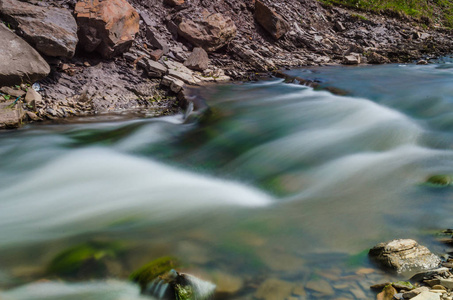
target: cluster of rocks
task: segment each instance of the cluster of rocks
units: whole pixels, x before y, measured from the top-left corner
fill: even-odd
[[[443,259],[431,253],[426,247],[420,245],[414,240],[407,239],[405,240],[395,240],[385,243],[379,244],[370,250],[369,256],[382,267],[391,269],[399,273],[407,274],[417,272],[406,282],[388,282],[372,285],[370,288],[378,292],[377,297],[378,300],[388,300],[395,299],[399,300],[408,299],[424,300],[437,299],[453,299],[453,272],[452,274],[453,261],[447,253]],[[450,246],[453,244],[451,236],[453,230],[447,230],[443,232],[451,237],[441,239],[442,242]]]

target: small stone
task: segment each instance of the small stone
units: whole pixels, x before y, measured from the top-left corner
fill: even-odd
[[[197,47],[195,48],[194,48],[192,53],[187,59],[184,63],[184,65],[190,69],[198,71],[202,71],[208,68],[209,62],[209,58],[207,53],[203,48]]]
[[[84,62],[83,64],[85,67],[89,67],[92,65],[88,62]]]
[[[292,292],[293,286],[290,282],[283,281],[278,279],[268,279],[263,282],[257,290],[255,296],[257,299],[268,300],[285,299],[290,296]]]
[[[447,279],[440,279],[440,285],[450,290],[453,289],[453,279],[451,278]],[[434,285],[432,288],[434,289],[437,285]]]
[[[157,61],[162,57],[164,53],[163,50],[159,49],[155,50],[150,53],[150,58],[155,61]]]
[[[184,87],[184,82],[181,80],[177,78],[170,76],[164,76],[161,83],[162,85],[170,87],[170,90],[175,93],[177,93],[183,89]]]
[[[25,98],[25,102],[28,103],[29,103],[33,101],[37,102],[41,102],[42,100],[42,96],[37,92],[34,89],[30,88],[29,88],[26,94]]]
[[[367,275],[371,274],[375,272],[375,270],[371,268],[362,268],[358,270],[357,269],[356,274],[361,275]]]
[[[307,283],[305,287],[306,289],[320,293],[326,296],[332,296],[334,295],[334,291],[330,284],[325,280],[312,280],[308,282]]]
[[[339,32],[345,31],[346,29],[343,24],[339,21],[336,21],[334,27],[335,30]]]
[[[442,290],[446,291],[448,289],[442,285],[435,285],[431,288],[434,290]],[[442,284],[442,279],[441,282]]]
[[[429,291],[429,288],[427,287],[421,287],[414,289],[410,291],[403,293],[403,298],[406,299],[410,299],[418,295],[423,292]]]
[[[14,89],[10,87],[2,87],[0,90],[3,93],[7,95],[10,95],[15,98],[24,96],[26,93],[25,91],[21,90]]]
[[[429,63],[427,61],[422,59],[422,60],[417,61],[417,65],[426,65]]]
[[[167,73],[167,68],[163,65],[159,63],[146,58],[143,59],[143,60],[146,66],[146,69],[148,73],[148,76],[153,77],[155,77],[159,78],[163,76]]]

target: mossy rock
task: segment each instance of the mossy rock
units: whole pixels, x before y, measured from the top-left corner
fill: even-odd
[[[432,186],[442,187],[446,187],[447,186],[452,185],[453,181],[453,177],[450,175],[433,175],[428,178],[425,183]]]
[[[192,287],[188,285],[184,286],[179,284],[176,284],[175,287],[175,296],[177,300],[193,300],[194,298],[194,294],[193,289]]]
[[[179,267],[180,263],[178,259],[170,256],[165,256],[167,257],[162,257],[152,261],[135,271],[130,275],[130,279],[135,282],[139,284],[142,290],[146,289],[147,284],[151,282],[159,276]]]
[[[109,261],[113,261],[118,255],[122,248],[119,243],[103,242],[89,242],[80,244],[63,251],[54,258],[50,263],[47,270],[49,274],[56,275],[61,277],[86,278],[103,277],[109,275]]]

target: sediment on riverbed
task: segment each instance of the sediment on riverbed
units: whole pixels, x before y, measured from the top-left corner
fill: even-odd
[[[386,14],[372,14],[324,4],[314,0],[299,1],[237,0],[228,1],[174,0],[108,0],[97,2],[82,0],[17,1],[11,0],[0,0],[0,35],[5,42],[1,45],[0,70],[0,113],[0,128],[14,128],[25,122],[140,109],[146,109],[156,116],[177,113],[185,104],[183,93],[185,86],[224,81],[253,79],[257,72],[268,72],[279,69],[313,65],[336,64],[354,65],[420,61],[428,62],[429,58],[450,53],[452,46],[451,31],[430,23],[396,14],[394,18]]]

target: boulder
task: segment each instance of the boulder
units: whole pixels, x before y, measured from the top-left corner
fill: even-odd
[[[278,14],[276,12],[261,1],[257,0],[255,2],[255,19],[266,31],[270,33],[273,38],[277,40],[281,38],[289,29],[288,23]]]
[[[0,103],[0,129],[12,128],[16,128],[20,126],[22,122],[25,117],[25,112],[21,107],[21,105],[19,104],[14,105],[14,101],[9,101],[11,102],[6,102]]]
[[[187,59],[184,63],[185,66],[193,70],[199,71],[203,71],[208,68],[209,63],[209,59],[208,55],[204,49],[199,47],[195,47],[197,48],[194,48],[192,53]]]
[[[10,23],[19,30],[16,31],[30,44],[38,51],[47,56],[73,58],[78,41],[77,34],[77,25],[75,20],[70,11],[63,8],[37,6],[25,2],[14,0],[1,0],[0,13],[5,21]]]
[[[75,7],[75,12],[77,23],[79,27],[78,35],[80,40],[80,45],[82,45],[85,51],[89,52],[98,51],[104,58],[109,58],[122,53],[129,49],[139,30],[139,15],[135,9],[125,0],[106,0],[102,1],[96,0],[80,0]]]
[[[39,53],[26,42],[15,34],[0,22],[0,40],[2,41],[0,44],[0,86],[16,85],[25,82],[32,83],[45,77],[50,73],[50,68],[46,61],[41,57]]]
[[[202,17],[192,20],[184,18],[178,27],[178,34],[194,45],[202,48],[209,52],[214,51],[224,46],[232,40],[236,35],[237,29],[233,21],[229,17],[225,17],[219,13],[210,13],[204,10]]]
[[[419,270],[436,268],[440,263],[440,259],[429,251],[429,249],[424,246],[419,245],[415,240],[409,239],[400,239],[378,244],[369,251],[369,256],[383,267],[392,269],[399,273],[414,270]]]
[[[343,64],[350,65],[356,65],[361,63],[361,59],[359,54],[355,53],[352,53],[348,55],[345,55],[343,60]]]
[[[368,63],[373,64],[381,64],[390,63],[390,60],[386,57],[382,55],[372,51],[366,54],[366,55]]]

